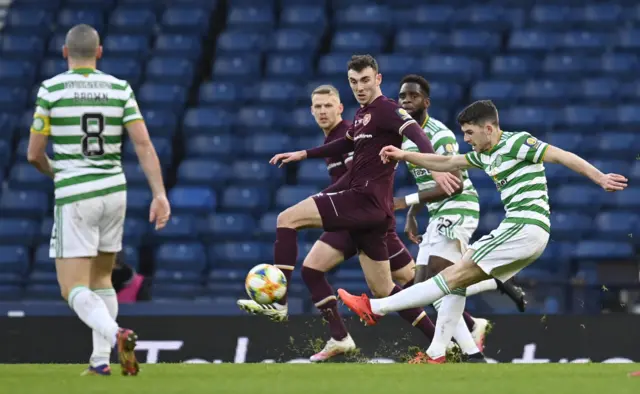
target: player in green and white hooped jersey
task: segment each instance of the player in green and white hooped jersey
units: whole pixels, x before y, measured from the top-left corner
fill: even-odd
[[[120,328],[115,320],[118,308],[117,298],[111,282],[111,274],[117,252],[121,250],[126,204],[126,182],[120,159],[123,128],[127,130],[153,193],[149,220],[156,223],[156,229],[164,228],[169,218],[170,207],[167,199],[158,158],[137,105],[133,91],[127,82],[96,70],[97,60],[102,54],[98,33],[89,25],[77,25],[68,32],[62,54],[68,60],[69,70],[43,82],[38,92],[28,151],[28,161],[41,172],[53,178],[55,186],[55,208],[50,251],[50,256],[56,260],[56,269],[62,295],[83,322],[93,329],[93,352],[87,374],[110,375],[109,359],[112,346],[117,345],[123,375],[136,375],[139,369],[134,350],[137,337],[133,331]],[[49,138],[53,141],[54,158],[50,160],[45,153]]]
[[[405,230],[409,238],[420,245],[417,260],[415,283],[424,281],[461,259],[471,237],[477,228],[480,211],[478,196],[466,170],[454,173],[462,180],[461,186],[454,195],[450,196],[435,184],[429,170],[407,163],[409,170],[416,180],[419,192],[408,196],[394,199],[395,209],[404,209],[409,205]],[[445,125],[428,114],[430,103],[430,84],[420,75],[407,75],[400,82],[399,102],[422,127],[430,140],[437,154],[448,156],[459,154],[458,144],[453,133]],[[448,310],[440,306],[463,301],[460,294],[446,296],[434,304],[439,314],[436,333],[441,333],[454,330],[453,337],[471,362],[485,360],[481,353],[483,349],[486,332],[490,324],[486,319],[475,319],[465,312],[461,321],[452,321],[447,318]],[[519,308],[524,309],[524,298],[521,290],[510,284],[504,285],[493,278],[474,285],[466,290],[467,296],[499,288],[506,288],[506,293],[514,299]],[[416,216],[426,204],[429,212],[429,224],[423,236],[418,236]],[[414,144],[405,138],[402,145],[403,150],[414,152],[418,151]],[[440,341],[441,335],[435,334],[434,342]],[[444,347],[448,343],[439,343]]]
[[[504,282],[533,262],[543,253],[549,238],[549,219],[550,213],[544,162],[561,164],[587,177],[606,191],[620,191],[627,187],[627,178],[617,174],[604,174],[588,162],[574,154],[544,143],[526,132],[504,132],[500,129],[497,109],[491,101],[485,100],[472,103],[459,114],[458,121],[464,134],[464,140],[473,147],[473,151],[464,155],[447,156],[406,152],[392,146],[384,147],[380,153],[383,162],[390,160],[403,160],[434,171],[458,171],[474,167],[482,169],[492,178],[501,194],[506,213],[505,218],[498,228],[471,245],[461,260],[425,282],[419,283],[392,296],[370,301],[366,296],[356,297],[339,290],[342,300],[368,323],[374,322],[386,313],[402,309],[427,305],[457,290],[493,277]],[[431,359],[441,357],[430,348],[426,352]],[[464,306],[457,306],[456,315],[461,316]]]

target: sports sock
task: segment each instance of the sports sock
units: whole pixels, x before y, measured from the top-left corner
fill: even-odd
[[[467,297],[483,292],[488,291],[497,290],[497,284],[495,279],[489,279],[477,283],[468,287],[467,290]]]
[[[290,228],[280,227],[276,229],[276,240],[274,244],[274,265],[282,270],[287,280],[287,284],[289,284],[291,279],[296,262],[298,250],[297,241],[297,231]],[[283,305],[287,304],[288,292],[277,302]]]
[[[454,294],[450,294],[443,297],[442,302],[438,311],[435,334],[430,346],[427,350],[427,354],[434,359],[444,356],[446,352],[446,347],[451,340],[458,324],[460,322],[466,299],[464,295],[464,289],[456,289]]]
[[[68,303],[82,321],[94,331],[95,331],[105,339],[109,341],[110,347],[114,346],[116,342],[116,337],[119,329],[118,325],[111,316],[103,300],[97,295],[86,287],[82,286],[77,286],[70,291],[68,298]]]
[[[424,310],[420,308],[411,308],[398,311],[398,313],[403,319],[411,324],[415,327],[419,329],[423,334],[431,340],[434,336],[435,327],[433,323],[428,316]],[[400,292],[402,289],[396,285],[392,291],[391,290],[390,296]]]
[[[453,337],[460,348],[462,352],[468,355],[474,354],[480,352],[463,318],[460,318],[454,330]],[[440,299],[433,304],[435,309],[439,311],[443,299]]]
[[[94,367],[110,363],[110,358],[112,347],[109,341],[102,336],[95,329],[92,334],[93,351],[90,360],[90,365]],[[101,298],[105,304],[109,312],[109,314],[114,320],[117,318],[118,310],[118,305],[117,294],[113,288],[106,288],[104,289],[95,289],[93,292]]]
[[[336,340],[341,340],[348,336],[348,332],[343,320],[339,313],[337,305],[337,298],[334,293],[333,289],[327,280],[324,272],[303,266],[301,272],[302,278],[311,294],[311,298],[315,305],[320,311],[325,321],[327,321],[332,338]]]
[[[432,278],[420,283],[418,283],[396,294],[383,298],[370,300],[372,312],[378,315],[384,315],[388,313],[402,310],[430,305],[437,300],[451,293],[441,274],[438,274]]]

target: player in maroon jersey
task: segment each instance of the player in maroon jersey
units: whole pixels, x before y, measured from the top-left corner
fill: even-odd
[[[276,241],[274,245],[274,262],[290,278],[297,256],[297,230],[307,228],[322,228],[326,231],[348,231],[357,248],[363,272],[373,294],[392,294],[401,290],[392,280],[387,243],[387,233],[393,230],[393,183],[396,163],[381,163],[378,154],[381,148],[389,144],[400,147],[404,135],[415,143],[421,152],[433,152],[433,148],[420,127],[398,104],[382,95],[380,84],[382,79],[376,60],[369,55],[352,57],[348,64],[348,78],[355,97],[361,106],[356,113],[354,121],[343,139],[309,150],[279,154],[270,159],[272,164],[293,162],[311,158],[332,157],[354,151],[353,167],[347,177],[340,180],[345,186],[338,192],[324,192],[306,199],[282,212],[277,219]],[[434,178],[450,195],[461,186],[459,179],[451,174],[435,173]]]
[[[337,308],[337,299],[333,289],[327,280],[326,273],[344,261],[357,254],[357,249],[348,231],[324,232],[306,257],[301,271],[302,277],[310,292],[315,305],[321,312],[329,327],[331,338],[322,350],[309,359],[314,362],[324,361],[334,356],[355,350],[356,346],[346,328]],[[337,89],[330,85],[321,85],[312,92],[312,104],[311,111],[317,123],[325,134],[325,144],[344,138],[351,122],[341,119],[343,109]],[[414,275],[415,262],[395,232],[395,220],[393,230],[387,233],[387,243],[393,279],[397,284],[411,286]],[[340,178],[346,177],[353,158],[353,151],[345,154],[325,158],[327,169],[332,179],[331,187],[341,190],[348,187],[348,177],[339,182]],[[266,315],[277,321],[286,320],[288,311],[284,300],[272,305],[259,304],[252,300],[237,300],[240,308],[250,313]],[[434,337],[434,326],[424,311],[417,309],[400,312],[400,316],[423,332],[430,339]],[[294,269],[285,265],[284,269]]]

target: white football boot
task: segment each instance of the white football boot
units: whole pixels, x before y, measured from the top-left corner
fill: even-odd
[[[479,349],[481,353],[484,351],[484,347],[486,335],[490,332],[492,327],[491,322],[486,319],[480,318],[473,318],[475,324],[471,333],[471,334]]]
[[[323,349],[319,352],[310,357],[310,362],[320,362],[325,361],[335,356],[349,352],[354,351],[356,347],[355,343],[349,333],[345,338],[341,340],[337,340],[333,338],[329,339]]]
[[[268,304],[260,304],[253,300],[249,299],[242,299],[237,301],[237,304],[239,308],[251,314],[259,315],[263,315],[268,317],[274,321],[279,322],[286,321],[288,318],[288,306],[276,303]]]

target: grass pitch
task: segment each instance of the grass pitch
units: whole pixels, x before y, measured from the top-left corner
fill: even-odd
[[[576,393],[583,394],[636,394],[640,393],[640,377],[628,377],[629,372],[640,370],[640,364],[488,364],[480,365],[458,364],[435,365],[381,364],[329,364],[319,365],[297,364],[164,364],[142,365],[141,375],[134,377],[122,377],[118,366],[113,367],[114,376],[108,377],[95,376],[85,377],[78,376],[87,365],[0,365],[0,393],[48,394],[126,393],[137,394],[222,394],[272,393],[277,394],[348,394],[388,394],[411,393],[481,394],[485,393],[552,394]]]

